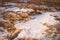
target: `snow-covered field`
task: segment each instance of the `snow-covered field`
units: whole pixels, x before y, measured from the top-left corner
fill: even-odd
[[[55,17],[54,16],[57,16],[60,17],[60,12],[45,12],[45,13],[38,15],[36,17],[35,19],[33,19],[24,23],[21,22],[21,23],[18,23],[15,26],[21,29],[24,29],[19,33],[18,37],[14,39],[17,40],[17,38],[25,38],[25,39],[28,39],[30,36],[31,38],[35,38],[39,40],[41,39],[41,40],[58,40],[60,38],[60,34],[57,34],[55,32],[57,32],[57,28],[54,27],[54,25],[56,25],[56,24],[60,24],[59,20],[55,20]],[[48,30],[50,25],[52,27],[51,30]],[[49,32],[46,32],[45,30],[48,30]],[[52,33],[49,35],[49,32]],[[57,36],[54,36],[54,35],[57,35]],[[52,16],[51,15],[52,15]],[[47,26],[48,25],[48,26]],[[57,27],[57,26],[56,26]]]
[[[23,30],[22,30],[14,40],[18,40],[18,38],[23,38],[23,39],[25,38],[25,40],[28,40],[28,38],[34,38],[38,40],[59,40],[60,39],[60,33],[58,33],[58,30],[57,27],[60,28],[60,20],[57,20],[55,18],[59,18],[60,19],[60,12],[44,12],[42,14],[39,14],[39,15],[33,15],[32,17],[36,17],[34,19],[31,19],[32,20],[26,21],[26,22],[17,23],[17,24],[15,24],[15,27]],[[33,9],[28,9],[26,8],[25,10],[24,8],[20,9],[19,8],[15,7],[14,8],[12,7],[12,8],[7,8],[6,10],[4,7],[3,8],[0,7],[0,10],[1,10],[0,13],[3,9],[4,11],[15,11],[16,12],[16,11],[21,11],[21,12],[28,12],[28,11],[31,12],[31,11],[35,11]],[[4,39],[6,35],[4,33],[6,32],[4,32],[4,33],[3,32],[0,32],[0,37],[2,37],[2,38],[0,38],[0,40],[6,40]],[[5,36],[1,36],[1,35],[5,35]],[[46,31],[46,30],[48,30]],[[51,28],[51,29],[50,28]],[[60,32],[60,31],[59,31]],[[3,34],[2,34],[3,33]],[[7,33],[6,33],[7,34]],[[7,40],[7,39],[6,39]]]

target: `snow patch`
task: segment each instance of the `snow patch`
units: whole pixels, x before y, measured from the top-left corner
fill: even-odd
[[[19,28],[22,29],[23,29],[19,34],[17,38],[16,39],[19,38],[25,38],[32,37],[36,38],[40,40],[40,39],[45,40],[51,40],[49,39],[54,40],[54,38],[50,38],[46,37],[46,36],[48,32],[46,34],[45,30],[49,29],[48,28],[47,26],[43,25],[43,23],[46,23],[50,25],[54,25],[60,22],[56,20],[55,20],[53,16],[49,15],[52,14],[59,14],[60,16],[60,12],[46,12],[42,14],[38,16],[38,14],[35,19],[28,21],[24,23],[18,23],[14,26]],[[53,33],[52,31],[52,35],[56,35]],[[55,39],[57,40],[57,38]],[[15,40],[15,39],[14,39],[14,40]]]

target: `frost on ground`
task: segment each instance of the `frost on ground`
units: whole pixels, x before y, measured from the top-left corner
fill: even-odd
[[[45,12],[45,13],[38,15],[40,16],[37,15],[35,19],[28,21],[24,23],[17,23],[15,26],[21,29],[22,29],[22,30],[17,37],[18,38],[16,38],[13,40],[22,39],[28,40],[30,38],[32,40],[33,40],[33,38],[37,40],[60,40],[60,32],[59,34],[60,30],[59,32],[57,28],[58,26],[60,29],[60,20],[55,20],[56,16],[59,17],[60,16],[60,12]]]

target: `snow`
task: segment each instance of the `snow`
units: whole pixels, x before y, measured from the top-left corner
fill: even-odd
[[[4,11],[16,11],[14,12],[20,11],[20,9],[16,7],[11,7],[13,8],[8,8]]]
[[[4,28],[0,27],[0,40],[8,40],[7,37],[8,33]],[[1,32],[1,30],[2,30],[2,31]]]
[[[57,35],[57,37],[54,37],[54,38],[48,38],[48,37],[46,37],[46,36],[48,32],[46,33],[45,30],[50,29],[46,25],[49,25],[50,26],[50,25],[56,25],[56,24],[60,24],[60,22],[58,20],[55,20],[55,17],[54,16],[58,16],[60,18],[60,12],[45,12],[39,15],[36,15],[34,19],[32,19],[26,22],[17,23],[17,24],[15,24],[15,27],[22,29],[22,30],[14,40],[17,40],[18,38],[26,38],[26,39],[30,37],[39,39],[39,40],[42,39],[42,40],[57,40],[60,37],[60,35]],[[20,9],[16,7],[9,7],[6,10],[5,7],[0,7],[0,10],[5,10],[5,11],[15,11],[16,12],[20,11],[20,12],[31,12],[31,11],[35,11],[33,9],[31,9],[30,8],[28,9],[28,8],[22,8],[22,9]],[[0,33],[0,37],[1,37],[0,39],[3,37],[3,35],[5,35],[6,36],[7,34],[5,35],[5,32],[3,34]],[[52,31],[52,35],[55,35],[55,33],[53,33],[53,31],[56,31],[54,30]],[[49,8],[44,6],[44,8]],[[4,19],[0,19],[0,21]],[[53,8],[53,10],[56,10]],[[44,25],[46,23],[46,25]],[[53,15],[51,16],[51,15]],[[33,18],[33,16],[32,17]],[[41,6],[42,7],[42,6]],[[54,28],[53,28],[54,29]],[[49,36],[49,35],[48,35]],[[50,36],[51,36],[51,35]]]
[[[6,11],[10,11],[19,12],[30,12],[35,11],[33,9],[29,8],[21,8],[21,9],[17,7],[13,6],[8,6],[6,7],[0,7],[0,13],[2,13]]]
[[[48,29],[48,27],[42,24],[47,23],[49,25],[55,25],[59,23],[60,22],[54,19],[56,17],[54,17],[49,14],[53,14],[51,15],[56,14],[54,15],[59,14],[58,16],[60,16],[60,12],[45,12],[45,13],[38,15],[40,16],[37,15],[35,19],[28,21],[24,23],[18,23],[14,26],[19,28],[22,29],[23,29],[19,34],[17,38],[13,39],[16,40],[18,38],[30,38],[28,37],[36,38],[40,40],[40,39],[45,40],[54,40],[54,38],[50,38],[46,37],[47,33],[44,31]],[[54,31],[56,30],[52,30],[52,36],[53,35],[55,35],[53,32]],[[56,38],[55,38],[56,40],[58,39]],[[54,29],[54,28],[53,27],[53,29]],[[48,34],[48,36],[49,36],[49,35]],[[57,35],[57,37],[58,37],[58,36]],[[60,36],[59,35],[59,37],[60,37]]]
[[[20,2],[29,2],[31,0],[20,0]]]
[[[26,9],[23,8],[19,10],[22,12],[30,12],[35,10],[31,9],[25,8]]]
[[[11,7],[13,8],[8,8],[4,11],[10,11],[21,12],[31,12],[35,10],[28,8],[30,9],[26,8],[22,8],[22,9],[15,7]]]
[[[18,3],[7,2],[3,5],[9,5],[16,6],[17,4]]]

